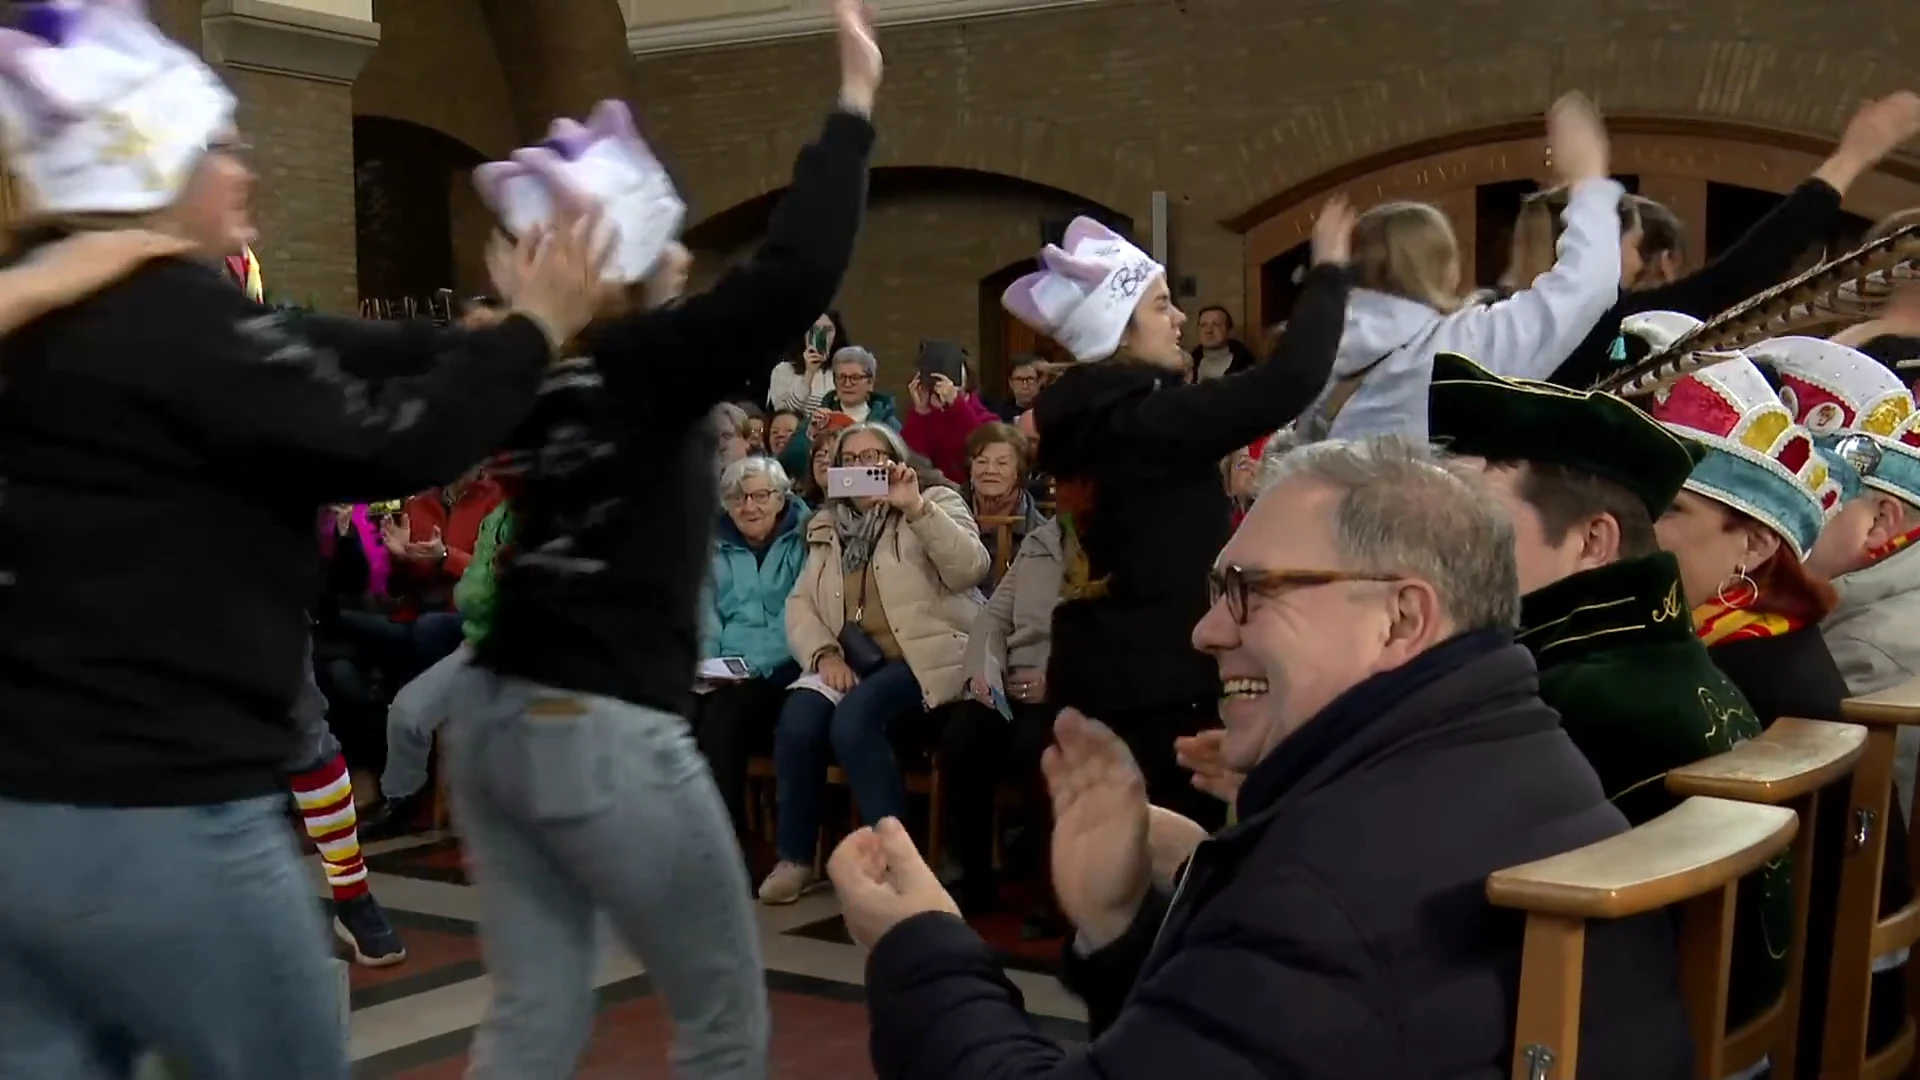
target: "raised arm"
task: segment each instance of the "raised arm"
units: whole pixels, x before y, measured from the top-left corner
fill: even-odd
[[[819,138],[800,153],[790,187],[774,211],[761,247],[744,263],[726,272],[711,290],[667,307],[628,316],[596,333],[594,348],[610,392],[621,397],[646,396],[656,408],[664,401],[687,415],[703,413],[743,381],[762,374],[769,358],[782,354],[830,305],[850,262],[866,203],[868,163],[875,136],[870,117],[881,74],[881,58],[862,4],[854,0],[838,0],[836,6],[842,74],[840,97]]]
[[[1185,460],[1212,462],[1293,421],[1319,395],[1328,380],[1343,331],[1350,284],[1342,256],[1339,262],[1322,262],[1309,271],[1285,331],[1268,361],[1244,372],[1209,381],[1161,389],[1116,412],[1111,429],[1115,437],[1145,453],[1173,455]]]

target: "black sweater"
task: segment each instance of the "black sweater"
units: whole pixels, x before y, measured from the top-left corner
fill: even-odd
[[[1093,716],[1215,698],[1220,690],[1215,663],[1192,648],[1190,634],[1209,606],[1208,570],[1231,534],[1230,507],[1217,464],[1223,457],[1294,420],[1325,386],[1344,325],[1348,280],[1337,267],[1311,270],[1273,357],[1248,371],[1197,384],[1183,384],[1180,372],[1114,361],[1080,365],[1044,391],[1037,402],[1040,469],[1065,484],[1091,489],[1092,509],[1074,516],[1093,578],[1110,580],[1105,597],[1065,601],[1054,612],[1048,678],[1050,704],[1080,708]]]
[[[525,418],[550,351],[543,333],[524,318],[476,333],[275,313],[251,302],[211,266],[168,258],[93,297],[27,326],[0,344],[0,481],[0,795],[20,800],[126,806],[206,804],[272,793],[297,740],[289,715],[308,642],[307,606],[319,581],[315,510],[321,503],[364,501],[452,481]],[[447,355],[415,377],[369,383],[364,371],[440,350]]]
[[[1718,258],[1691,275],[1662,286],[1622,292],[1616,305],[1600,318],[1586,338],[1554,372],[1551,382],[1578,389],[1587,388],[1618,366],[1611,353],[1623,320],[1630,315],[1654,311],[1674,311],[1705,320],[1782,281],[1797,259],[1811,247],[1824,241],[1840,213],[1841,193],[1820,179],[1810,178],[1799,185]],[[1637,361],[1645,356],[1645,344],[1628,338],[1626,361]]]
[[[818,141],[804,150],[759,251],[705,293],[589,328],[585,343],[594,360],[572,360],[547,381],[532,421],[514,436],[511,470],[518,473],[515,553],[499,562],[495,626],[476,648],[480,661],[495,672],[671,711],[680,711],[689,693],[699,652],[698,596],[707,568],[718,504],[715,440],[708,412],[828,308],[849,262],[864,209],[873,127],[862,117],[836,111]]]

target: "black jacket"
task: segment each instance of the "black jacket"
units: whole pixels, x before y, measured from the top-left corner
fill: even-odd
[[[1105,597],[1065,601],[1054,610],[1048,684],[1051,703],[1079,708],[1091,715],[1217,697],[1219,683],[1213,662],[1190,646],[1190,632],[1209,606],[1207,571],[1230,535],[1230,506],[1218,467],[1221,458],[1290,423],[1325,387],[1343,328],[1348,282],[1341,269],[1324,267],[1310,271],[1286,332],[1269,362],[1243,373],[1188,386],[1178,372],[1114,361],[1079,365],[1041,393],[1037,406],[1040,470],[1059,482],[1059,509],[1070,512],[1086,553],[1090,578],[1107,580]],[[1074,509],[1076,487],[1090,500],[1091,510]]]
[[[1810,177],[1752,226],[1734,245],[1696,272],[1664,286],[1621,292],[1618,303],[1602,316],[1587,337],[1552,374],[1551,382],[1579,389],[1586,389],[1621,363],[1643,359],[1646,346],[1639,339],[1625,338],[1626,357],[1617,362],[1611,354],[1623,320],[1630,315],[1653,311],[1674,311],[1705,320],[1782,281],[1794,264],[1808,249],[1823,242],[1841,213],[1841,194],[1822,180]]]
[[[1241,821],[1197,849],[1173,902],[1148,905],[1125,938],[1069,967],[1069,984],[1087,1000],[1095,1038],[1087,1047],[1066,1051],[1036,1033],[986,945],[958,919],[938,913],[911,918],[879,940],[866,968],[873,1062],[880,1080],[1159,1080],[1188,1077],[1216,1080],[1494,1080],[1509,1074],[1523,919],[1486,902],[1486,878],[1493,871],[1585,845],[1626,830],[1587,763],[1539,698],[1532,658],[1499,635],[1469,635],[1351,690],[1260,762],[1241,791]],[[1691,1073],[1691,1048],[1678,992],[1671,920],[1659,913],[1589,928],[1579,1076],[1594,1080],[1680,1080]]]
[[[523,317],[477,332],[294,315],[253,304],[212,266],[167,258],[88,299],[30,324],[0,343],[0,479],[0,741],[0,795],[23,800],[121,806],[205,804],[272,793],[297,739],[289,715],[308,646],[307,606],[320,582],[315,510],[321,503],[377,500],[455,480],[527,416],[551,350],[542,332]],[[424,368],[418,376],[371,382],[364,376],[398,367]]]
[[[479,660],[494,671],[676,712],[683,709],[699,654],[698,596],[707,571],[718,502],[715,440],[708,412],[787,343],[798,339],[831,302],[849,263],[863,213],[873,128],[865,118],[837,111],[796,163],[792,185],[772,215],[766,237],[753,257],[726,273],[711,290],[658,309],[591,326],[584,340],[591,357],[562,364],[543,388],[534,418],[512,438],[508,474],[517,473],[515,549],[498,563],[494,627],[476,647]]]

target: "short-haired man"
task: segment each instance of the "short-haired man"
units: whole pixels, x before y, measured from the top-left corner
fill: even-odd
[[[1192,382],[1207,381],[1250,369],[1258,363],[1258,358],[1249,347],[1233,336],[1235,325],[1231,314],[1225,307],[1214,304],[1202,308],[1197,315],[1198,343],[1190,352],[1192,364]]]
[[[856,833],[835,852],[831,868],[853,936],[874,949],[866,970],[875,1072],[886,1078],[1164,1078],[1340,1080],[1504,1075],[1511,1056],[1522,926],[1484,899],[1488,873],[1622,833],[1628,826],[1538,693],[1533,660],[1511,635],[1519,607],[1509,523],[1479,483],[1424,445],[1391,439],[1320,443],[1292,453],[1213,567],[1215,599],[1192,638],[1218,665],[1227,763],[1246,772],[1235,825],[1196,848],[1172,898],[1153,880],[1164,865],[1141,778],[1121,741],[1101,725],[1066,712],[1044,763],[1055,809],[1053,886],[1080,934],[1067,974],[1094,1018],[1092,1043],[1069,1051],[1036,1034],[988,947],[962,921],[896,821]],[[1583,1073],[1667,1080],[1688,1075],[1692,1056],[1676,988],[1671,922],[1659,914],[1593,927],[1583,1004]]]
[[[1009,368],[1007,382],[1008,397],[988,402],[988,406],[1003,422],[1014,423],[1021,414],[1032,409],[1046,381],[1041,356],[1029,353],[1013,357]]]
[[[1532,653],[1539,668],[1540,694],[1599,775],[1608,797],[1634,825],[1645,822],[1675,805],[1663,782],[1667,771],[1713,755],[1761,732],[1762,726],[1737,688],[1714,665],[1694,630],[1674,557],[1658,550],[1652,523],[1667,509],[1695,464],[1697,450],[1620,397],[1496,376],[1457,356],[1438,356],[1430,392],[1430,436],[1457,455],[1482,459],[1487,486],[1511,517],[1522,602],[1518,641]],[[1783,856],[1740,892],[1728,1018],[1737,1026],[1775,999],[1784,983],[1792,921],[1790,865]]]

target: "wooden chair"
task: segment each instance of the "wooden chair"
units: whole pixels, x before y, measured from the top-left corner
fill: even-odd
[[[1920,723],[1920,679],[1890,689],[1843,702],[1843,717],[1867,728],[1866,746],[1851,789],[1847,850],[1842,868],[1821,1065],[1823,1080],[1885,1080],[1904,1075],[1916,1056],[1916,1011],[1920,1003],[1920,963],[1907,963],[1908,1016],[1896,1038],[1872,1057],[1868,1057],[1868,1007],[1874,959],[1920,942],[1920,903],[1911,900],[1895,914],[1879,916],[1881,877],[1888,859],[1906,858],[1911,869],[1920,869],[1920,842],[1910,828],[1907,852],[1888,851],[1886,822],[1892,807],[1892,775],[1898,731]]]
[[[1694,1076],[1707,1080],[1721,1080],[1727,1072],[1715,1052],[1724,1034],[1736,885],[1741,877],[1764,865],[1792,842],[1798,824],[1793,812],[1785,808],[1694,796],[1650,823],[1583,848],[1493,874],[1487,884],[1491,903],[1527,912],[1512,1071],[1514,1080],[1576,1077],[1586,924],[1589,920],[1622,918],[1678,904],[1681,908],[1680,980],[1697,1052]]]
[[[1850,774],[1864,753],[1867,731],[1856,725],[1786,718],[1774,722],[1760,737],[1746,741],[1727,752],[1668,773],[1666,788],[1677,796],[1709,796],[1740,802],[1789,807],[1800,817],[1792,847],[1794,926],[1788,957],[1787,980],[1780,998],[1739,1029],[1721,1034],[1715,1052],[1724,1066],[1723,1075],[1747,1071],[1769,1056],[1772,1080],[1792,1080],[1795,1075],[1810,904],[1819,793]]]

